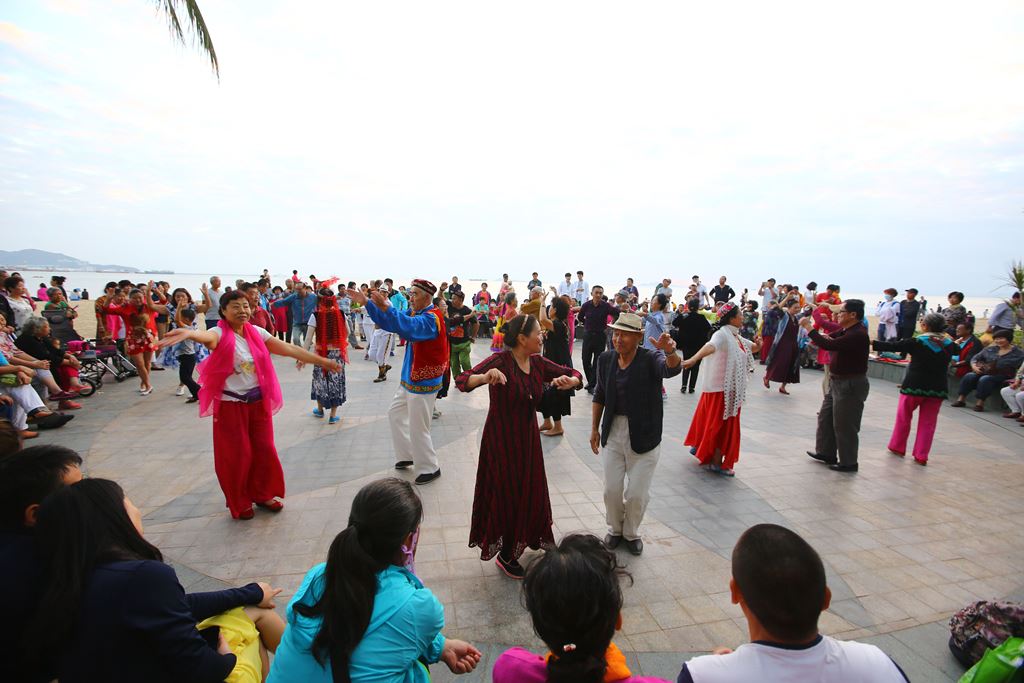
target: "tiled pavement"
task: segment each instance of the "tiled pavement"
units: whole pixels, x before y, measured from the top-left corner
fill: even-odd
[[[895,657],[915,680],[955,680],[961,671],[946,650],[948,615],[973,599],[1024,595],[1024,534],[1019,523],[1024,507],[1024,429],[994,416],[943,408],[930,466],[924,468],[885,453],[897,398],[895,385],[875,379],[865,412],[858,475],[834,473],[803,455],[812,445],[822,374],[807,372],[789,397],[763,390],[754,377],[743,414],[743,446],[735,480],[703,472],[681,444],[697,397],[678,393],[679,379],[670,380],[661,458],[643,531],[646,547],[643,558],[622,557],[635,581],[625,588],[623,630],[616,640],[638,672],[674,679],[688,653],[708,651],[714,645],[738,646],[748,638],[740,610],[728,602],[729,551],[742,529],[759,522],[779,522],[803,534],[825,559],[834,601],[820,623],[825,633],[874,642]],[[282,607],[309,567],[323,560],[332,537],[345,525],[352,495],[368,480],[395,474],[386,411],[398,377],[373,385],[374,368],[355,350],[348,371],[349,402],[341,409],[342,423],[332,427],[310,415],[309,374],[278,358],[277,366],[287,402],[274,423],[288,484],[287,508],[277,516],[261,512],[250,523],[230,520],[212,470],[211,422],[173,396],[177,373],[155,373],[155,394],[138,398],[136,380],[107,384],[65,429],[44,433],[38,441],[54,440],[82,451],[89,475],[116,478],[144,512],[147,536],[175,564],[186,588],[197,589],[264,579],[284,588]],[[447,634],[477,643],[488,657],[468,680],[489,680],[489,663],[508,643],[541,649],[521,602],[518,586],[466,546],[478,440],[487,407],[487,392],[480,390],[468,395],[456,393],[438,404],[444,414],[432,427],[443,470],[441,480],[419,489],[426,507],[416,571],[446,605]],[[604,534],[601,471],[589,448],[589,397],[581,392],[574,400],[574,416],[565,419],[566,436],[543,440],[557,536],[574,530]],[[474,361],[486,357],[486,342],[473,348]],[[435,680],[450,679],[444,666],[435,669]]]

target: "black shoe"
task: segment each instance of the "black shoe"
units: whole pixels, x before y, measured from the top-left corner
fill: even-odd
[[[814,459],[826,464],[832,465],[836,464],[837,461],[833,459],[829,459],[824,456],[812,451],[806,451],[807,455]]]
[[[197,396],[192,396],[185,401],[186,404],[189,404],[197,402],[199,400]]]
[[[55,429],[63,426],[74,418],[74,415],[58,413],[54,413],[49,415],[35,419],[35,425],[40,430]]]
[[[690,390],[689,388],[689,393],[691,394],[695,393],[695,389],[691,388]]]
[[[625,543],[627,549],[632,555],[636,556],[640,556],[643,551],[643,543],[641,539],[638,538],[634,540],[626,540]]]
[[[604,539],[604,544],[610,549],[616,549],[624,538],[620,535],[607,534]]]
[[[507,561],[502,558],[499,554],[496,558],[496,563],[501,570],[508,576],[511,578],[520,580],[525,577],[525,570],[521,564],[515,559]]]
[[[689,451],[691,455],[696,456],[697,454],[697,450],[698,450],[697,446],[692,446]]]
[[[409,468],[413,466],[414,462],[412,461],[399,461],[395,463],[395,470],[404,470]]]
[[[833,463],[829,465],[829,469],[840,472],[858,472],[858,464],[849,465],[845,465],[837,463]]]
[[[422,474],[416,477],[414,483],[418,485],[423,485],[429,483],[433,481],[441,476],[441,470],[439,469],[434,472]]]

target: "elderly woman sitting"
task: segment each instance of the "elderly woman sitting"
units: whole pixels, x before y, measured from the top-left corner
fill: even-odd
[[[76,393],[66,392],[59,386],[50,370],[50,360],[39,360],[27,354],[17,347],[13,334],[14,330],[9,324],[5,316],[0,313],[0,354],[9,365],[15,368],[22,368],[28,371],[29,381],[38,381],[47,388],[50,400],[68,400],[76,397]]]
[[[1024,352],[1012,345],[1012,331],[1000,330],[993,334],[993,344],[987,347],[975,356],[971,363],[972,371],[962,377],[959,387],[957,400],[953,403],[953,407],[964,407],[966,397],[971,391],[975,391],[976,399],[975,411],[983,413],[985,400],[1014,377],[1015,372],[1024,359]]]
[[[16,346],[27,355],[39,361],[49,361],[49,368],[62,390],[71,393],[76,393],[84,387],[78,379],[80,363],[73,355],[64,351],[59,341],[50,336],[50,323],[44,318],[32,317],[23,324],[21,331],[15,342]],[[60,409],[78,409],[81,405],[65,398],[60,404]]]

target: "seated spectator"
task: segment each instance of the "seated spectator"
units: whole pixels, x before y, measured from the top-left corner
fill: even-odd
[[[75,398],[78,394],[64,391],[57,383],[50,369],[50,360],[38,360],[19,349],[13,336],[13,328],[7,325],[6,317],[0,313],[0,351],[11,366],[21,366],[25,368],[34,370],[34,378],[46,387],[49,393],[49,400],[63,400]]]
[[[5,310],[1,311],[7,318],[9,323],[13,324],[15,331],[19,331],[22,324],[33,315],[35,307],[25,288],[24,280],[20,276],[12,275],[3,280],[4,291],[1,293],[6,305]],[[9,309],[11,316],[6,316]]]
[[[600,539],[591,535],[568,535],[555,547],[549,549],[528,567],[523,585],[523,593],[535,631],[549,649],[548,656],[536,655],[518,647],[507,650],[495,661],[492,676],[493,683],[599,683],[603,681],[627,681],[633,683],[656,683],[664,679],[632,676],[623,654],[612,642],[612,637],[621,627],[622,594],[619,581],[623,573],[619,567],[614,552],[608,549]]]
[[[408,568],[414,556],[423,506],[409,483],[392,477],[367,484],[357,493],[353,501],[347,528],[334,537],[326,562],[311,568],[287,608],[287,626],[268,678],[268,683],[331,683],[335,681],[389,681],[408,683],[428,683],[430,678],[426,665],[443,660],[454,673],[465,673],[474,669],[482,653],[466,642],[445,638],[440,631],[444,625],[444,607]]]
[[[967,397],[973,390],[976,400],[974,411],[983,412],[985,400],[993,393],[998,390],[1012,379],[1017,368],[1024,359],[1024,352],[1012,345],[1012,331],[1000,330],[993,334],[993,344],[985,348],[972,359],[971,364],[972,371],[965,374],[960,381],[957,400],[953,403],[953,407],[965,407]]]
[[[1000,390],[1001,396],[1008,407],[1008,411],[1002,415],[1005,418],[1015,419],[1024,425],[1024,363],[1022,363],[1011,382]]]
[[[38,432],[28,428],[28,423],[32,421],[38,429],[50,429],[62,427],[69,421],[73,419],[74,415],[66,415],[47,410],[38,393],[30,386],[37,372],[30,367],[11,365],[4,355],[0,352],[0,396],[10,397],[12,404],[8,406],[10,413],[10,421],[19,432],[22,439],[29,439],[38,437]]]
[[[46,284],[41,282],[37,291],[35,298],[36,300],[41,302],[45,302],[49,301],[48,291],[49,289]]]
[[[86,479],[50,494],[38,510],[35,537],[43,570],[39,583],[45,587],[21,644],[27,664],[65,683],[101,681],[112,683],[123,681],[219,683],[234,673],[233,681],[260,682],[267,663],[266,650],[274,651],[285,624],[273,610],[273,597],[280,592],[263,583],[250,583],[246,587],[186,595],[172,568],[164,563],[160,551],[144,539],[140,513],[115,482],[102,479]],[[213,626],[210,642],[200,633]]]
[[[676,683],[713,683],[730,681],[755,681],[762,683],[793,681],[824,683],[847,683],[852,681],[901,682],[909,680],[896,663],[874,645],[837,640],[818,632],[819,614],[829,607],[831,597],[821,559],[811,546],[793,531],[774,524],[758,524],[745,531],[732,552],[732,578],[730,585],[733,603],[740,606],[747,621],[751,642],[735,649],[717,648],[713,654],[695,657],[683,665]]]
[[[15,341],[16,347],[35,360],[49,361],[49,369],[63,392],[76,394],[85,387],[79,379],[79,371],[81,364],[75,356],[64,351],[59,341],[50,336],[50,323],[44,318],[32,317],[23,324],[21,332]],[[79,409],[82,405],[67,399],[62,399],[59,408],[64,409]]]
[[[38,508],[43,500],[56,490],[82,480],[81,457],[69,448],[53,445],[42,445],[5,455],[0,461],[0,580],[7,593],[5,604],[6,618],[0,621],[0,681],[38,681],[51,680],[46,674],[34,674],[22,664],[17,651],[23,627],[35,612],[41,586],[38,582],[40,569],[34,546],[33,535]]]
[[[961,378],[970,371],[971,365],[971,360],[982,350],[983,346],[981,342],[974,334],[972,328],[964,323],[960,323],[956,329],[956,336],[955,340],[959,347],[959,352],[951,366],[951,368],[957,378]]]
[[[9,456],[21,450],[23,442],[19,432],[13,425],[11,421],[12,414],[13,400],[8,396],[0,394],[0,460]]]

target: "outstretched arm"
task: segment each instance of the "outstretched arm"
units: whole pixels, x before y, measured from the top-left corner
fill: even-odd
[[[713,343],[708,342],[696,353],[682,363],[683,368],[688,369],[704,358],[716,352],[716,348]]]
[[[189,339],[202,344],[211,350],[215,349],[219,340],[219,336],[213,333],[212,330],[194,330],[187,327],[180,327],[166,333],[164,337],[156,342],[155,345],[158,349],[173,345]]]
[[[320,356],[297,346],[293,344],[287,343],[275,337],[268,337],[265,342],[267,348],[271,353],[292,358],[300,362],[317,365],[331,372],[337,372],[341,370],[341,364],[337,361]]]

